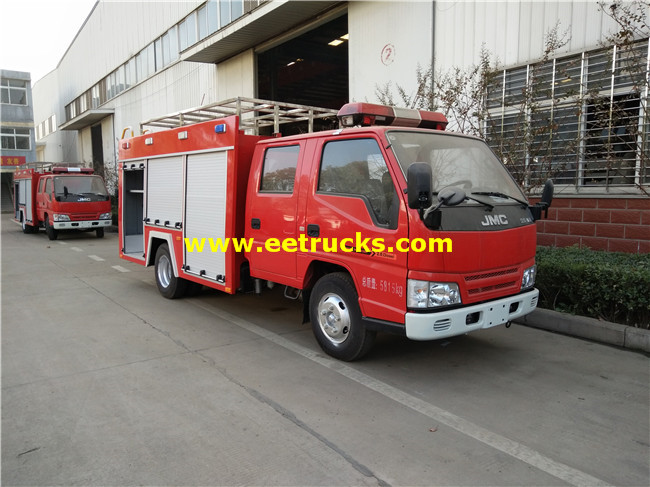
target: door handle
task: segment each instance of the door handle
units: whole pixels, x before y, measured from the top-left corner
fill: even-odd
[[[258,218],[252,218],[251,221],[251,228],[254,229],[260,229],[261,227],[261,220]]]
[[[319,225],[315,224],[308,224],[307,227],[307,236],[310,237],[314,238],[319,237],[320,231]]]

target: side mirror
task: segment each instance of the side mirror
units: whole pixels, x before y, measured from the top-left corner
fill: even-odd
[[[432,202],[431,188],[432,184],[432,170],[428,163],[420,162],[415,162],[408,167],[407,174],[407,182],[408,202],[409,208],[422,210],[431,206]]]
[[[443,205],[446,206],[455,206],[465,201],[466,197],[466,193],[461,189],[453,187],[447,187],[440,191],[438,195],[439,206]]]
[[[533,206],[529,206],[529,210],[530,210],[534,220],[540,220],[542,217],[542,212],[544,212],[544,218],[547,218],[548,214],[548,208],[550,207],[553,197],[554,190],[554,186],[553,182],[549,178],[546,182],[543,189],[540,201]]]
[[[540,202],[545,204],[546,208],[550,207],[551,203],[553,199],[554,190],[554,186],[553,182],[549,178],[546,182],[544,186]]]

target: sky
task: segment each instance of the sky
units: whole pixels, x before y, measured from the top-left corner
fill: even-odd
[[[96,0],[0,0],[0,69],[30,72],[33,84],[56,67],[93,8]]]

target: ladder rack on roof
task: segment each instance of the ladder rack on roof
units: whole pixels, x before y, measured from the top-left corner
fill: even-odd
[[[238,97],[200,107],[186,110],[161,117],[148,120],[140,124],[140,130],[143,134],[146,127],[174,128],[238,114],[240,122],[240,130],[252,130],[254,134],[259,134],[259,128],[272,126],[274,133],[279,133],[279,128],[281,124],[306,121],[308,125],[308,132],[314,132],[314,120],[330,118],[336,120],[337,110],[250,98]]]
[[[51,172],[54,167],[79,168],[83,168],[87,166],[83,163],[63,162],[31,162],[21,165],[16,169],[32,169],[38,172]]]

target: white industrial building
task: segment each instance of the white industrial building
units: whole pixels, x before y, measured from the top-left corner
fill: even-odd
[[[123,134],[138,133],[142,121],[235,97],[262,98],[338,109],[346,101],[377,102],[376,88],[387,83],[415,91],[417,68],[434,65],[435,72],[477,64],[482,47],[491,53],[503,69],[499,84],[492,90],[490,108],[505,134],[517,121],[508,114],[509,96],[515,103],[532,65],[542,59],[547,34],[555,27],[566,35],[567,42],[546,61],[550,89],[596,83],[595,73],[600,71],[601,94],[613,107],[623,103],[627,115],[637,120],[647,140],[647,85],[633,101],[629,100],[630,85],[618,72],[614,77],[606,65],[613,49],[603,43],[619,26],[593,1],[371,1],[219,0],[122,2],[98,0],[55,70],[37,82],[33,89],[39,160],[73,160],[110,166],[115,165],[118,143]],[[574,152],[570,166],[558,177],[575,193],[593,186],[588,193],[639,195],[639,187],[649,188],[650,170],[639,153],[630,153],[626,180],[589,173],[589,154]],[[638,56],[632,61],[648,75],[649,39],[640,38],[635,48]],[[564,112],[561,125],[576,133],[586,130],[588,108],[580,119]],[[52,132],[38,129],[52,124],[53,119],[58,129]],[[549,107],[549,113],[562,114],[561,107]],[[561,65],[565,79],[558,80]]]

